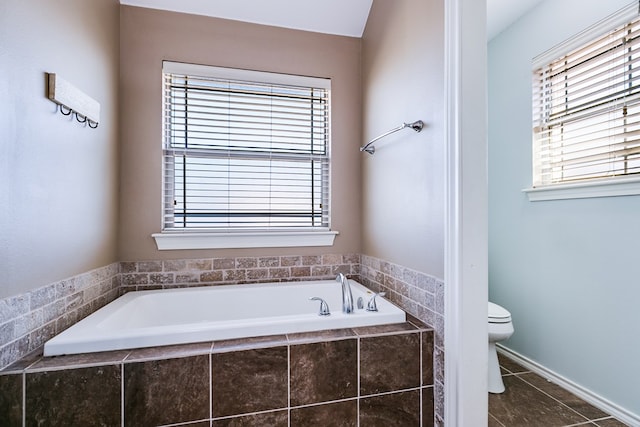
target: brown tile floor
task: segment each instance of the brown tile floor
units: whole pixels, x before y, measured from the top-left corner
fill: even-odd
[[[622,427],[626,425],[555,384],[524,368],[506,357],[499,355],[500,364],[506,389],[503,394],[489,394],[489,414],[488,427],[566,427],[570,426],[607,427]]]

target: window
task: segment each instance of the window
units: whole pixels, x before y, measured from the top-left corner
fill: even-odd
[[[569,52],[549,58],[549,53],[534,61],[533,86],[533,187],[540,187],[616,179],[622,177],[637,177],[640,172],[640,21],[637,17],[637,3],[634,10],[623,11],[615,19],[624,23],[617,22],[615,29],[599,37],[590,36],[590,41],[585,42],[585,34],[593,34],[593,28],[551,52],[552,54],[569,45],[573,46]]]
[[[244,233],[270,233],[303,231],[326,231],[330,229],[329,182],[329,124],[330,80],[251,71],[165,62],[163,66],[164,86],[164,114],[163,145],[164,167],[163,232]]]

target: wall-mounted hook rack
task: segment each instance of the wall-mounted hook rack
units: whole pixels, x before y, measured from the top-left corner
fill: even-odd
[[[59,105],[60,113],[67,116],[74,113],[77,121],[81,123],[86,123],[90,128],[97,129],[100,119],[100,104],[95,100],[71,84],[54,73],[46,73],[47,89],[47,97],[53,102]]]

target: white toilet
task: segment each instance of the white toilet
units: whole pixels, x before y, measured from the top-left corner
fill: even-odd
[[[507,339],[513,334],[514,330],[510,312],[499,305],[488,301],[488,339],[489,343],[488,350],[488,391],[491,393],[502,393],[505,389],[500,370],[495,343]]]

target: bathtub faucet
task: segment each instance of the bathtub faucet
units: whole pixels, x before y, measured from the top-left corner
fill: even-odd
[[[339,273],[336,278],[336,281],[341,283],[342,287],[342,311],[347,314],[354,312],[353,302],[353,298],[350,286],[347,278],[343,273]]]

